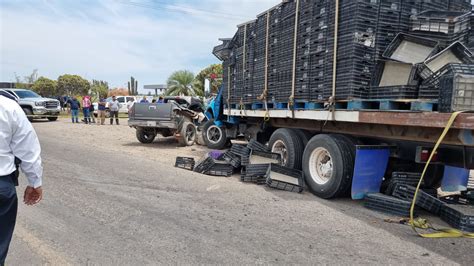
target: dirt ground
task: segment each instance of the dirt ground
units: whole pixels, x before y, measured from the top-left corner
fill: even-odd
[[[384,218],[394,218],[365,209],[361,203],[349,199],[323,200],[306,191],[301,194],[274,190],[262,186],[240,183],[238,175],[228,178],[207,176],[180,169],[174,168],[175,156],[201,157],[208,150],[203,146],[179,147],[173,138],[159,139],[149,145],[141,144],[135,139],[135,130],[128,127],[124,118],[120,126],[72,124],[69,119],[62,118],[55,123],[35,121],[34,125],[41,142],[45,172],[44,183],[45,197],[43,202],[35,207],[20,206],[18,224],[7,263],[12,265],[119,264],[353,264],[404,264],[413,263],[453,265],[458,264],[470,265],[474,259],[471,240],[465,239],[423,239],[415,235],[407,225],[385,223]],[[26,183],[22,177],[22,187]]]

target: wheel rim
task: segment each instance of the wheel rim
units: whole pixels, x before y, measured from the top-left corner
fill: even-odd
[[[332,177],[333,173],[333,164],[331,156],[329,152],[324,148],[318,147],[311,153],[309,161],[309,168],[311,177],[315,183],[320,184],[318,185],[323,185],[329,182]]]
[[[152,135],[148,133],[144,132],[146,133],[143,133],[143,136],[145,140],[150,140],[152,137]]]
[[[222,138],[223,135],[222,130],[220,127],[213,125],[207,129],[207,133],[206,131],[208,141],[213,144],[217,144]]]
[[[282,159],[282,163],[285,167],[287,165],[288,161],[288,152],[287,148],[285,144],[282,140],[278,140],[273,144],[272,148],[272,152],[280,154]]]
[[[194,127],[192,125],[188,125],[188,127],[186,129],[186,140],[189,142],[194,140],[194,134],[195,136]]]

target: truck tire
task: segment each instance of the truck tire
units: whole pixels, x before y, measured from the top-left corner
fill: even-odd
[[[196,132],[197,134],[196,126],[192,123],[188,121],[184,121],[182,125],[180,132],[179,131],[180,136],[178,139],[180,146],[192,146],[194,143],[196,139]]]
[[[282,158],[282,165],[291,168],[297,169],[301,169],[303,152],[304,148],[303,142],[301,138],[295,129],[280,128],[275,131],[270,138],[269,142],[269,146],[272,152],[281,154]]]
[[[148,144],[153,142],[156,136],[156,133],[149,131],[146,130],[142,128],[137,128],[136,131],[136,136],[139,142],[140,142],[144,144]]]
[[[22,108],[24,112],[27,117],[27,119],[31,122],[33,122],[33,113],[31,109],[27,107],[24,107]]]
[[[327,199],[344,196],[350,192],[352,181],[353,171],[355,159],[355,144],[350,138],[340,135],[327,135],[321,134],[313,137],[308,143],[305,149],[303,157],[303,167],[306,183],[310,191],[315,195],[322,198]]]
[[[48,120],[52,122],[59,120],[58,119],[58,117],[48,117]]]
[[[313,136],[309,131],[301,129],[295,129],[295,131],[298,135],[302,141],[304,146],[306,146],[309,141],[312,137]]]
[[[228,143],[228,141],[225,128],[219,127],[218,126],[214,124],[214,119],[211,119],[205,123],[202,128],[202,134],[204,141],[209,149],[221,150],[226,148]]]

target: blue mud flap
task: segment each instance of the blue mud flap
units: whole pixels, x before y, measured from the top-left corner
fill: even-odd
[[[446,165],[445,167],[441,188],[444,192],[455,192],[468,190],[467,189],[470,171],[467,169],[449,166]]]
[[[352,199],[357,200],[364,199],[365,195],[369,193],[379,193],[385,172],[388,164],[391,146],[357,146],[355,164],[352,185]]]

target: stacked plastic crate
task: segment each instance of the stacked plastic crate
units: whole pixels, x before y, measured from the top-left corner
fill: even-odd
[[[242,59],[244,65],[243,70],[243,88],[242,103],[251,103],[253,100],[253,76],[255,72],[254,68],[255,62],[256,34],[255,36],[256,25],[255,21],[247,23],[244,27],[244,33],[245,38],[244,47],[244,56]]]

